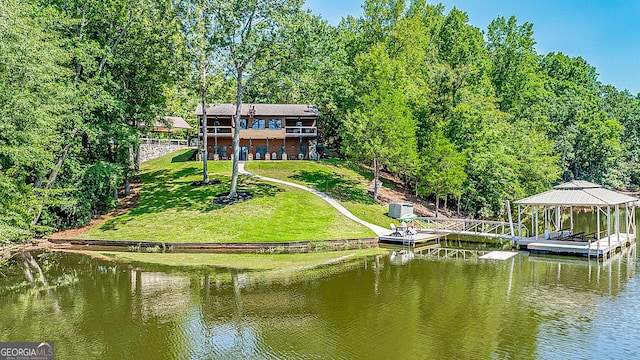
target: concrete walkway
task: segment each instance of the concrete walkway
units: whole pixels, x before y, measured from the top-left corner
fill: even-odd
[[[355,216],[345,208],[338,202],[326,194],[311,188],[298,184],[290,182],[267,177],[260,176],[246,171],[244,168],[245,162],[239,162],[238,169],[240,174],[247,175],[260,180],[276,183],[298,188],[314,194],[320,197],[336,209],[342,214],[350,219],[359,223],[369,228],[378,236],[382,236],[390,234],[391,230],[380,226],[369,223]]]

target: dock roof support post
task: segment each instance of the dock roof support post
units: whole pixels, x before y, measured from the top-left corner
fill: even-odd
[[[601,227],[600,220],[600,216],[601,208],[599,207],[597,207],[597,236],[596,234],[597,242],[597,247],[598,253],[599,255],[600,245],[600,232],[601,234],[600,227]],[[598,256],[597,254],[596,257]]]
[[[633,235],[637,236],[638,235],[636,221],[636,203],[634,202],[635,203],[631,203],[631,218],[634,220],[631,222],[633,225]]]
[[[626,238],[628,242],[630,238],[630,221],[631,219],[629,217],[630,212],[629,203],[625,203],[625,228]]]
[[[538,238],[538,207],[536,206],[534,206],[534,210],[532,213],[532,226],[536,227],[535,228],[534,233],[535,231],[535,237],[537,242]],[[535,214],[535,219],[534,216],[534,212]]]
[[[610,245],[611,239],[611,221],[610,217],[611,213],[611,207],[609,206],[607,206],[607,235],[609,251],[610,251],[610,249],[611,243]]]
[[[561,216],[561,208],[559,204],[557,207],[556,205],[556,231],[559,233],[562,227],[561,225],[562,221]]]
[[[518,204],[518,230],[519,238],[521,238],[523,237],[522,233],[522,229],[521,212],[521,206],[522,205]]]
[[[619,205],[616,205],[615,208],[615,229],[617,236],[617,242],[620,243],[620,212]]]
[[[572,234],[573,232],[574,225],[573,216],[573,206],[570,206],[570,230]]]

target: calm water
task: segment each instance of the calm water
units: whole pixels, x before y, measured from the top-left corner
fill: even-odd
[[[393,265],[388,256],[371,257],[294,276],[278,273],[243,273],[215,270],[190,273],[172,273],[163,268],[132,269],[128,266],[74,254],[56,253],[34,254],[33,259],[42,270],[47,286],[43,285],[30,258],[16,258],[0,269],[0,341],[55,341],[57,359],[231,359],[235,358],[338,359],[475,359],[511,358],[522,359],[634,359],[640,357],[640,283],[635,250],[603,263],[575,259],[561,264],[558,259],[539,258],[522,255],[505,262],[444,261],[416,258],[402,265]],[[30,283],[27,268],[36,281]]]

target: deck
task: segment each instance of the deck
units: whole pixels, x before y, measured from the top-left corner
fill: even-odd
[[[427,242],[439,239],[442,235],[433,234],[417,233],[419,234],[401,236],[387,235],[379,237],[379,242],[384,243],[394,244],[409,245],[413,245]]]
[[[619,234],[613,234],[597,240],[589,241],[567,241],[557,240],[557,236],[545,240],[542,236],[525,238],[518,240],[518,243],[523,250],[527,250],[533,253],[550,254],[562,254],[578,256],[602,258],[607,258],[618,251],[618,249],[622,249],[635,242],[636,238],[636,234],[630,234],[623,233]]]

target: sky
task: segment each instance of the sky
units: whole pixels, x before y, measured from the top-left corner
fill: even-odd
[[[627,89],[633,94],[640,94],[640,1],[634,0],[452,0],[442,0],[446,15],[454,6],[468,14],[470,24],[485,31],[492,20],[499,16],[508,17],[515,16],[519,24],[529,22],[533,24],[534,37],[537,42],[536,48],[539,54],[546,54],[550,52],[560,52],[572,57],[580,56],[597,69],[601,83],[610,84],[621,90]],[[337,25],[341,18],[349,15],[358,16],[362,14],[362,0],[306,0],[305,7],[311,9],[314,14],[320,15],[333,25]]]

